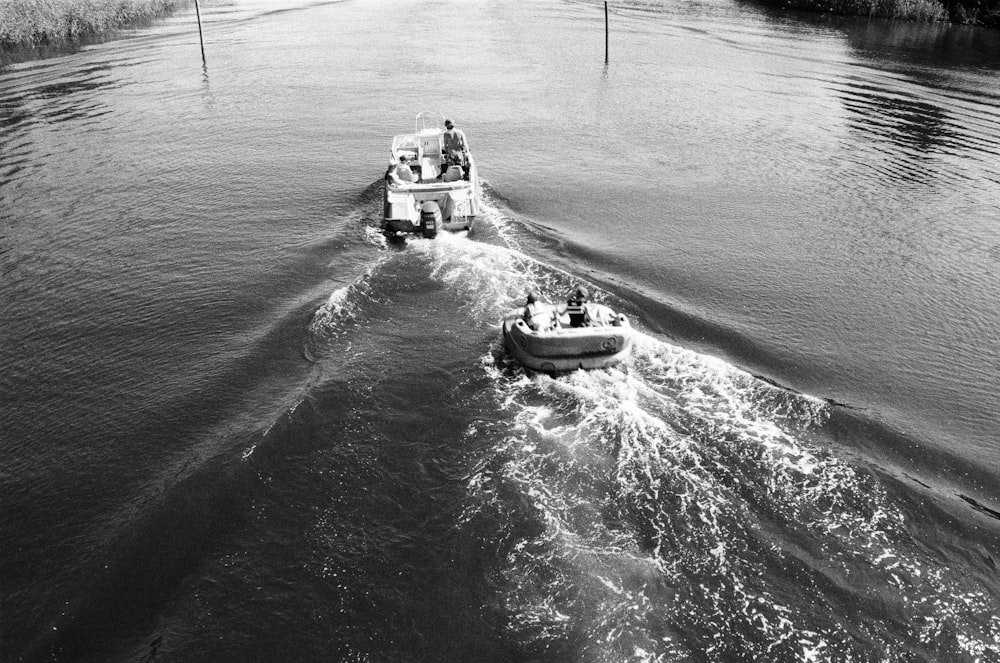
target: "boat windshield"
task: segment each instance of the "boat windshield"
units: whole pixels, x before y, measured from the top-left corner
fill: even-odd
[[[444,117],[438,113],[430,112],[421,112],[416,116],[415,127],[415,133],[419,134],[432,133],[442,133],[444,130]]]
[[[392,156],[397,159],[400,154],[404,154],[412,159],[416,159],[419,153],[419,137],[411,134],[395,135],[392,144]]]

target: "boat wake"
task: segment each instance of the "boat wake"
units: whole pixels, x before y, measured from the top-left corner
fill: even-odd
[[[501,317],[529,291],[564,293],[579,279],[530,258],[507,240],[502,220],[495,219],[491,242],[444,234],[435,240],[411,239],[400,252],[384,247],[368,271],[350,286],[337,290],[313,317],[312,338],[327,345],[369,303],[384,301],[402,273],[430,280],[455,300],[459,322],[483,339],[480,361],[504,425],[480,433],[496,437],[467,481],[467,501],[457,529],[491,552],[486,575],[505,634],[527,657],[582,661],[788,660],[823,661],[1000,660],[1000,602],[967,574],[950,571],[951,547],[934,540],[920,520],[946,521],[885,475],[863,462],[837,457],[825,430],[834,405],[772,385],[720,360],[683,349],[636,330],[633,355],[619,367],[552,378],[525,372],[505,356],[496,327]],[[966,567],[990,574],[990,555],[969,554]],[[614,295],[588,283],[597,300],[621,307]]]
[[[730,660],[750,659],[824,661],[906,660],[927,655],[944,660],[998,660],[1000,631],[996,597],[987,596],[975,582],[950,572],[948,556],[931,553],[915,534],[912,518],[874,473],[841,460],[812,441],[830,409],[824,402],[775,388],[725,363],[642,337],[628,370],[573,374],[564,378],[495,376],[497,388],[515,423],[493,458],[468,484],[475,499],[467,515],[468,521],[517,522],[493,539],[504,555],[498,562],[496,589],[503,599],[510,630],[528,651],[557,651],[576,660]]]

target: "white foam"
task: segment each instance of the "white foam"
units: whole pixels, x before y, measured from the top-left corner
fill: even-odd
[[[352,318],[356,311],[357,300],[362,297],[368,296],[369,285],[373,276],[391,256],[383,253],[368,266],[363,273],[351,283],[337,288],[331,293],[326,301],[315,312],[309,326],[310,335],[316,338],[328,338],[335,335],[344,323]]]
[[[714,634],[704,649],[725,656],[833,662],[860,656],[843,624],[853,616],[833,613],[806,622],[800,612],[774,597],[780,587],[768,584],[764,561],[780,567],[787,553],[776,546],[763,547],[754,523],[767,518],[822,547],[829,562],[846,574],[874,572],[897,588],[915,638],[930,644],[945,629],[953,630],[958,649],[986,661],[997,654],[1000,638],[997,619],[983,625],[982,615],[998,611],[992,599],[971,590],[968,580],[952,577],[944,561],[932,558],[910,541],[903,514],[874,476],[809,443],[808,431],[826,421],[827,407],[821,400],[780,390],[718,359],[683,350],[639,333],[627,370],[578,372],[558,378],[493,373],[502,404],[511,411],[514,424],[505,445],[504,479],[517,486],[539,516],[545,532],[515,549],[509,562],[507,604],[518,613],[511,626],[543,640],[569,628],[585,633],[598,661],[616,656],[625,641],[647,654],[684,653],[673,639],[669,645],[654,636],[665,624]],[[821,588],[805,585],[798,594],[822,606],[826,601]],[[679,587],[681,598],[670,602],[655,591],[656,584]],[[649,560],[643,567],[659,583],[638,583],[635,559]],[[554,613],[571,615],[571,623],[558,622],[549,621]],[[635,526],[644,531],[642,542],[635,537]],[[568,598],[583,592],[587,600]]]

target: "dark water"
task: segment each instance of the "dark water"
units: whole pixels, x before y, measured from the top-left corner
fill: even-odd
[[[203,6],[209,66],[202,69],[192,13],[71,54],[13,64],[0,71],[0,529],[0,659],[7,661],[1000,661],[1000,351],[1000,36],[994,31],[786,15],[726,0],[682,4],[612,3],[611,65],[603,66],[603,5],[579,2],[246,2]],[[487,211],[472,234],[388,243],[379,233],[380,183],[389,141],[425,109],[446,112],[467,132],[486,181]],[[640,332],[632,360],[617,369],[550,378],[523,374],[500,350],[498,320],[532,288],[557,298],[579,281],[628,314]]]

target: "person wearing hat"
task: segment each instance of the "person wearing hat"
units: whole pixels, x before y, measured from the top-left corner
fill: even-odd
[[[589,294],[586,288],[582,286],[577,286],[571,293],[567,299],[565,311],[568,314],[571,327],[579,327],[586,326],[588,319],[586,305],[589,300]]]
[[[406,155],[400,155],[398,163],[394,165],[390,163],[387,173],[387,179],[392,183],[398,186],[404,186],[405,184],[414,182],[416,178],[413,173],[408,164],[408,160]]]
[[[446,130],[443,133],[443,150],[447,162],[462,166],[464,178],[468,180],[468,146],[466,136],[462,130],[455,128],[454,123],[449,119],[445,119],[445,126]]]
[[[449,119],[445,119],[445,126],[446,130],[443,134],[444,143],[443,146],[445,153],[449,155],[455,153],[465,156],[468,152],[467,140],[463,131],[455,128],[454,123]]]

